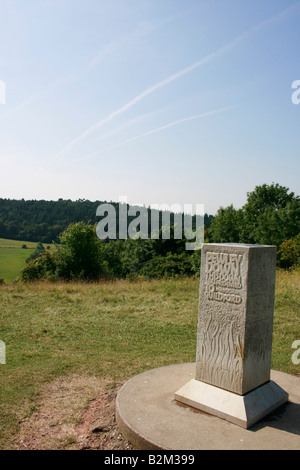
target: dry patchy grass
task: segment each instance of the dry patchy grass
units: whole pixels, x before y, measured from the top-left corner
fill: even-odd
[[[0,448],[109,448],[125,448],[129,444],[120,437],[114,422],[114,398],[119,385],[134,375],[148,369],[174,363],[195,361],[199,279],[179,279],[162,281],[121,281],[98,283],[51,283],[13,284],[0,286],[0,339],[5,341],[7,349],[7,364],[0,366],[1,393]],[[294,365],[291,360],[293,340],[300,339],[299,306],[299,292],[300,276],[299,272],[277,272],[272,368],[291,373],[299,373],[299,365]]]

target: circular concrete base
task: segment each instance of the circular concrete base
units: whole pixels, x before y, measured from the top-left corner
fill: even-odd
[[[271,371],[271,379],[289,394],[289,402],[283,405],[247,430],[214,416],[203,413],[174,400],[174,393],[187,382],[195,377],[195,363],[177,364],[150,370],[134,377],[124,384],[118,394],[116,404],[116,412],[117,422],[120,430],[137,449],[158,450],[202,450],[242,449],[275,450],[281,449],[288,450],[300,450],[300,378],[275,371]]]

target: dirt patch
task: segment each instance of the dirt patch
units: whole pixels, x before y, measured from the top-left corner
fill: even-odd
[[[106,380],[88,376],[74,375],[60,378],[44,386],[36,410],[20,423],[20,429],[15,441],[16,447],[20,450],[54,450],[58,449],[75,450],[126,450],[133,449],[132,445],[124,438],[118,430],[115,419],[115,399],[121,384],[115,385]]]

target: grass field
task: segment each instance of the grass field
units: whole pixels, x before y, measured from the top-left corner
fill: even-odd
[[[8,283],[12,282],[16,280],[20,273],[22,268],[26,265],[26,260],[34,251],[36,247],[37,243],[33,242],[2,239],[0,237],[0,279],[2,279]],[[23,245],[26,245],[26,249],[22,248]],[[47,244],[45,247],[49,245]]]
[[[13,284],[0,286],[0,339],[6,343],[6,365],[0,365],[1,394],[0,413],[0,448],[5,449],[14,447],[14,436],[21,421],[36,409],[42,385],[59,377],[74,373],[107,378],[113,383],[123,381],[144,370],[169,364],[195,361],[199,279],[194,279],[157,281],[120,281],[95,284],[73,283],[49,283]],[[300,372],[300,365],[293,364],[291,358],[293,351],[291,347],[293,341],[300,338],[300,323],[299,292],[300,276],[299,272],[277,272],[272,368],[294,374]]]
[[[21,241],[2,239],[0,239],[0,279],[4,279],[5,282],[13,282],[17,278],[20,273],[21,269],[25,266],[26,260],[35,249],[36,244],[32,242]],[[22,245],[26,244],[27,249],[22,249]]]

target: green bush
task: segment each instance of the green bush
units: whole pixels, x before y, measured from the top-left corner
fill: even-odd
[[[38,279],[55,279],[56,275],[57,262],[56,255],[48,251],[44,252],[38,257],[29,261],[25,267],[21,272],[20,279],[24,281],[32,281]]]
[[[300,266],[300,233],[296,237],[285,241],[280,245],[278,252],[278,258],[279,266],[283,268],[294,268]]]
[[[157,256],[146,262],[140,269],[139,274],[148,278],[171,278],[187,276],[191,276],[193,273],[189,255],[184,254],[186,253],[176,254],[169,253],[165,256]]]

